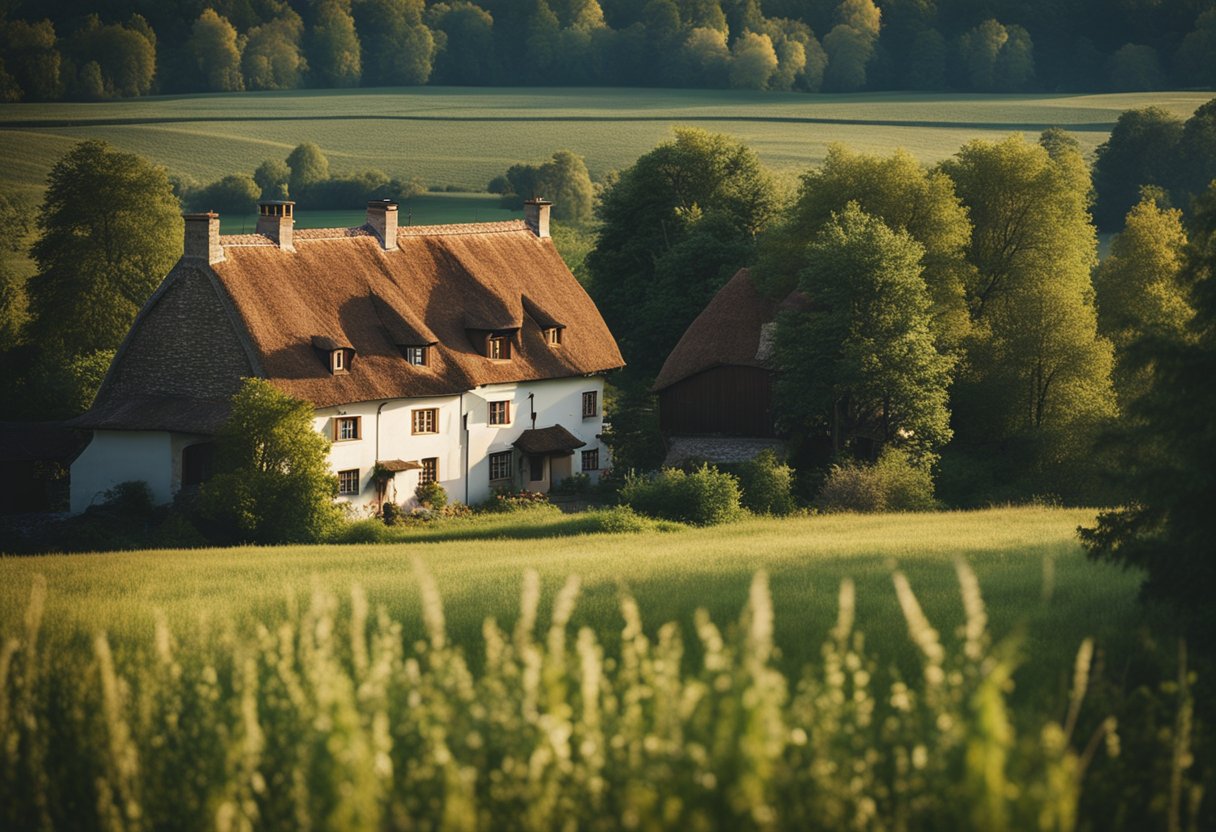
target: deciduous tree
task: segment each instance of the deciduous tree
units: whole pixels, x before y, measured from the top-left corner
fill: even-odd
[[[296,196],[300,196],[310,186],[329,178],[329,162],[319,146],[311,142],[306,142],[295,147],[286,159],[286,163],[290,170],[290,192]]]
[[[787,310],[778,319],[774,360],[778,370],[775,391],[779,422],[798,437],[830,436],[835,455],[849,454],[873,461],[887,444],[906,447],[926,462],[951,436],[947,398],[953,360],[937,351],[929,324],[931,303],[920,271],[924,248],[905,232],[892,230],[876,217],[864,213],[856,203],[851,203],[832,217],[808,247],[807,264],[799,276],[799,288],[810,300],[807,311]]]
[[[307,66],[300,45],[304,26],[298,15],[288,9],[279,17],[253,28],[248,32],[241,63],[246,87],[255,90],[293,89],[301,85]]]
[[[363,83],[371,86],[424,85],[431,75],[436,48],[435,40],[430,30],[423,21],[424,0],[358,0],[353,8],[363,50]]]
[[[229,21],[211,9],[206,9],[194,23],[185,48],[190,52],[203,89],[220,92],[238,91],[244,88],[241,72],[241,55],[237,43],[237,32]]]
[[[309,73],[316,86],[326,87],[353,87],[359,84],[362,74],[362,50],[350,8],[350,0],[317,0],[312,10],[313,22],[306,38]]]
[[[1168,190],[1173,184],[1177,148],[1183,134],[1183,121],[1157,106],[1126,111],[1120,115],[1108,140],[1099,146],[1093,168],[1093,181],[1096,194],[1094,218],[1100,228],[1113,230],[1118,228],[1126,214],[1138,200],[1141,186],[1154,185]]]

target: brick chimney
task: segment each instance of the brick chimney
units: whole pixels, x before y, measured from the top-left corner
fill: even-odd
[[[526,225],[538,238],[546,238],[550,236],[549,228],[550,212],[552,203],[542,197],[534,197],[524,202],[524,217]]]
[[[397,235],[398,205],[390,199],[368,201],[367,207],[367,224],[379,237],[383,250],[388,251],[397,250]]]
[[[202,260],[209,264],[221,262],[225,259],[222,246],[220,244],[220,224],[219,215],[213,212],[183,214],[185,230],[184,237],[184,257]]]
[[[259,215],[255,231],[270,238],[284,251],[294,252],[293,240],[294,206],[294,201],[273,200],[259,202]]]

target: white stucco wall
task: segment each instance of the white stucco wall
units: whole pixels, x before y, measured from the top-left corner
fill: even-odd
[[[94,432],[93,440],[71,466],[70,511],[78,514],[93,504],[101,502],[103,493],[123,481],[140,480],[148,483],[154,500],[159,504],[172,500],[174,467],[171,434],[167,432],[98,430]]]
[[[569,461],[572,474],[581,470],[581,450],[599,449],[601,469],[608,467],[608,452],[597,437],[602,430],[603,379],[579,377],[513,384],[491,385],[457,396],[392,400],[387,402],[367,402],[317,410],[313,422],[318,431],[333,438],[335,417],[361,417],[361,438],[335,442],[329,455],[332,471],[359,469],[360,494],[338,498],[362,513],[373,511],[377,490],[369,475],[377,460],[417,461],[429,457],[438,458],[439,480],[451,499],[474,504],[488,499],[492,492],[489,476],[489,454],[509,450],[522,433],[533,426],[531,414],[535,409],[537,429],[560,424],[587,444]],[[408,471],[397,474],[385,498],[401,504],[411,504],[420,472]],[[438,433],[425,435],[411,434],[412,410],[435,407],[438,411]],[[513,488],[549,489],[549,465],[542,483],[527,482],[527,466],[522,454],[515,452]],[[489,401],[511,401],[511,423],[504,426],[489,426]],[[595,390],[599,406],[596,417],[582,418],[582,392]],[[468,454],[466,459],[462,427],[467,416]],[[379,445],[377,452],[377,409]],[[589,472],[595,479],[599,472]]]

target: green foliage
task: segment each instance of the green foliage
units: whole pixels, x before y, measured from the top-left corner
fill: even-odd
[[[851,202],[811,243],[799,287],[813,302],[806,311],[787,310],[778,319],[773,363],[779,368],[774,388],[779,423],[803,437],[830,436],[834,453],[847,451],[871,457],[890,443],[910,448],[919,456],[928,458],[951,437],[947,396],[954,360],[937,352],[929,326],[930,303],[919,264],[925,249],[905,232],[892,230]]]
[[[1090,274],[1096,260],[1096,238],[1087,212],[1090,188],[1087,166],[1076,150],[1052,134],[1039,146],[1016,135],[1000,142],[971,142],[940,167],[951,177],[974,225],[969,255],[978,279],[968,291],[974,329],[966,343],[967,359],[951,394],[956,441],[982,453],[997,470],[1010,461],[1030,494],[1054,490],[1070,477],[1070,471],[1091,456],[1095,432],[1116,412],[1111,384],[1112,348],[1098,333]]]
[[[690,474],[678,469],[665,468],[650,476],[629,475],[619,494],[619,500],[640,513],[655,517],[702,526],[715,525],[737,519],[741,509],[741,496],[738,479],[711,466],[704,465]]]
[[[319,146],[311,142],[305,142],[295,147],[287,157],[286,163],[291,172],[289,182],[291,194],[296,194],[319,182],[329,178],[329,162]]]
[[[292,89],[301,86],[307,65],[300,46],[303,33],[303,23],[299,16],[289,10],[284,10],[283,15],[253,28],[246,33],[246,41],[241,54],[241,64],[245,87],[251,90],[267,90]]]
[[[779,64],[772,40],[768,35],[749,32],[736,40],[732,48],[729,75],[729,84],[731,88],[761,90],[766,89]]]
[[[256,211],[258,201],[261,196],[262,190],[254,178],[244,174],[227,176],[189,194],[188,201],[191,207],[196,210],[212,210],[222,213],[248,214]]]
[[[104,142],[89,140],[76,145],[53,167],[38,218],[40,237],[31,250],[39,271],[27,284],[31,316],[29,337],[42,353],[64,364],[119,347],[137,313],[181,253],[182,227],[179,202],[173,195],[164,170],[135,155],[112,151]],[[70,403],[61,402],[50,410],[71,411]]]
[[[236,30],[226,18],[218,14],[212,9],[206,9],[194,23],[191,36],[185,45],[193,61],[200,88],[207,91],[223,92],[240,91],[244,86],[241,71],[241,53],[238,43]]]
[[[201,511],[215,538],[235,542],[276,543],[322,540],[337,523],[340,512],[333,500],[337,493],[337,479],[328,469],[329,440],[312,427],[313,406],[281,393],[268,382],[258,379],[247,379],[233,398],[231,414],[217,436],[216,474],[200,488]]]
[[[436,511],[442,511],[448,503],[448,495],[445,489],[436,480],[428,483],[418,485],[415,490],[415,497],[420,506]]]
[[[9,89],[8,100],[50,100],[60,97],[63,92],[63,80],[61,75],[62,57],[57,45],[55,29],[50,20],[31,22],[20,20],[0,20],[0,53],[6,73],[10,75],[12,85]]]
[[[553,204],[553,218],[575,224],[585,224],[592,219],[594,189],[584,158],[566,150],[557,150],[550,159],[538,165],[520,163],[511,166],[506,172],[503,182],[491,183],[502,189],[497,191],[491,186],[491,191],[503,193],[503,206],[520,209],[524,200],[538,196],[548,198]]]
[[[1150,46],[1129,43],[1118,49],[1108,61],[1108,72],[1111,89],[1117,91],[1148,91],[1162,88],[1165,84],[1165,76],[1158,59],[1156,50]]]
[[[599,212],[602,223],[596,248],[586,261],[592,278],[591,294],[619,342],[629,365],[642,377],[652,376],[691,321],[738,268],[746,264],[754,253],[756,236],[776,215],[777,198],[773,182],[752,150],[728,137],[688,128],[676,128],[674,141],[665,142],[637,160],[602,194]]]
[[[905,450],[893,447],[885,450],[874,464],[846,461],[832,466],[816,498],[815,504],[824,511],[847,511],[869,513],[915,511],[931,511],[939,507],[934,498],[934,486],[931,472],[928,466],[914,461]]]
[[[790,466],[779,459],[772,449],[764,449],[753,459],[738,466],[738,476],[742,491],[741,506],[756,514],[783,516],[793,512],[795,505],[793,496],[794,472]]]
[[[430,6],[427,11],[427,22],[440,39],[434,66],[434,78],[437,83],[468,85],[489,77],[494,58],[493,18],[489,12],[474,3],[463,0],[443,2]]]
[[[926,171],[908,152],[898,151],[887,157],[857,153],[840,144],[832,144],[822,165],[803,174],[797,196],[782,225],[764,239],[756,275],[769,294],[781,297],[797,287],[799,274],[809,264],[811,241],[852,201],[866,213],[878,218],[893,230],[905,232],[923,246],[922,275],[932,303],[931,324],[939,350],[947,353],[956,350],[970,329],[965,290],[974,280],[974,268],[965,258],[972,231],[966,209],[954,192],[953,182],[940,171]]]
[[[1093,208],[1094,219],[1100,229],[1117,229],[1126,214],[1138,200],[1141,186],[1151,185],[1169,189],[1173,183],[1176,149],[1183,132],[1183,120],[1158,107],[1152,106],[1126,111],[1120,115],[1108,140],[1098,148],[1093,169],[1093,182],[1096,198]]]
[[[363,67],[363,82],[368,85],[391,86],[425,84],[430,77],[436,49],[435,38],[423,22],[424,0],[359,0],[352,6],[362,45]]]
[[[284,161],[272,160],[264,160],[253,173],[253,179],[259,189],[259,199],[266,200],[274,200],[289,199],[289,183],[291,176],[291,170]]]
[[[1210,186],[1195,215],[1180,282],[1189,287],[1194,314],[1183,333],[1165,327],[1149,330],[1135,342],[1129,356],[1152,368],[1148,389],[1128,406],[1128,418],[1117,437],[1120,455],[1118,474],[1134,495],[1128,507],[1100,515],[1097,526],[1081,532],[1092,556],[1141,569],[1146,573],[1145,595],[1161,600],[1197,634],[1208,633],[1216,623],[1209,590],[1216,579],[1216,559],[1212,558],[1210,542],[1216,532],[1216,514],[1211,509],[1211,495],[1216,492],[1216,434],[1212,429],[1212,413],[1216,403],[1216,390],[1210,380],[1216,377],[1216,186]]]
[[[1099,330],[1115,346],[1116,364],[1112,375],[1121,406],[1125,406],[1144,392],[1151,374],[1150,368],[1138,365],[1127,353],[1131,344],[1150,333],[1181,336],[1192,313],[1180,276],[1186,239],[1180,211],[1161,208],[1152,194],[1146,194],[1128,214],[1123,231],[1114,238],[1109,254],[1093,273],[1099,313]]]
[[[581,581],[569,577],[542,617],[540,578],[526,572],[513,631],[486,619],[477,657],[452,635],[448,615],[432,576],[416,561],[409,620],[394,618],[402,598],[374,599],[355,584],[348,602],[320,584],[304,602],[291,595],[285,612],[254,612],[250,638],[236,639],[222,628],[155,617],[129,646],[103,631],[68,642],[47,626],[48,582],[40,576],[7,629],[0,731],[12,739],[9,763],[0,773],[0,809],[9,828],[65,824],[89,830],[134,817],[150,827],[211,828],[240,820],[251,828],[391,826],[401,816],[432,826],[614,829],[630,825],[659,829],[841,828],[860,815],[885,828],[988,830],[1073,827],[1092,752],[1075,725],[1087,692],[1093,643],[1083,642],[1070,686],[1068,715],[1014,720],[1009,690],[1014,667],[1009,644],[991,645],[986,608],[972,569],[958,563],[962,602],[950,608],[963,621],[958,640],[939,635],[902,572],[890,576],[901,606],[910,677],[884,675],[861,628],[882,624],[866,617],[851,579],[841,583],[836,623],[822,640],[819,661],[783,673],[773,630],[780,625],[766,573],[755,574],[737,622],[726,627],[699,610],[686,633],[677,622],[645,627],[639,602],[624,590],[615,606],[622,621],[602,632],[571,624],[595,603],[579,604]],[[1115,726],[1103,721],[1092,737],[1100,748]],[[294,770],[297,788],[268,787]],[[1184,719],[1189,698],[1164,714]],[[1152,747],[1152,763],[1170,750]],[[501,762],[529,760],[522,769]]]
[[[333,87],[352,87],[358,85],[362,75],[362,52],[354,21],[351,15],[349,0],[317,0],[311,9],[312,25],[306,34],[307,58],[310,79],[318,86]]]
[[[961,36],[958,48],[960,60],[966,70],[969,88],[980,91],[1018,91],[1024,89],[1033,79],[1035,71],[1033,45],[1029,34],[1023,27],[1015,25],[1007,26],[994,19],[988,19]]]
[[[127,25],[116,23],[102,25],[97,15],[93,14],[86,19],[84,25],[75,31],[65,45],[65,52],[79,69],[74,78],[70,72],[67,87],[69,95],[92,100],[145,95],[151,91],[156,69],[156,39],[141,17],[135,14]]]

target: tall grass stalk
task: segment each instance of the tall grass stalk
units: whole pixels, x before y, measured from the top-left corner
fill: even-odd
[[[836,620],[813,663],[792,679],[779,670],[768,576],[757,572],[739,621],[723,629],[702,609],[693,618],[697,652],[687,654],[676,623],[648,630],[637,600],[621,589],[619,639],[609,651],[594,628],[574,626],[582,585],[573,576],[557,591],[547,623],[540,624],[540,576],[526,573],[513,632],[485,620],[483,657],[472,666],[446,632],[442,600],[431,576],[416,562],[423,627],[407,627],[353,586],[348,607],[319,582],[303,604],[289,594],[281,621],[245,627],[205,625],[177,634],[157,615],[144,645],[114,653],[104,633],[95,634],[90,652],[40,660],[37,647],[46,582],[35,582],[21,633],[0,635],[0,817],[5,828],[158,829],[647,829],[1074,830],[1084,771],[1114,727],[1108,720],[1080,753],[1071,745],[1087,686],[1093,644],[1081,646],[1065,719],[1026,727],[1009,710],[1014,651],[1009,643],[991,644],[980,586],[969,566],[957,564],[963,620],[957,642],[940,637],[902,573],[891,576],[921,670],[917,682],[878,670],[859,627],[855,585],[841,582]],[[1190,730],[1185,667],[1175,743],[1171,824],[1197,799],[1183,788]]]

